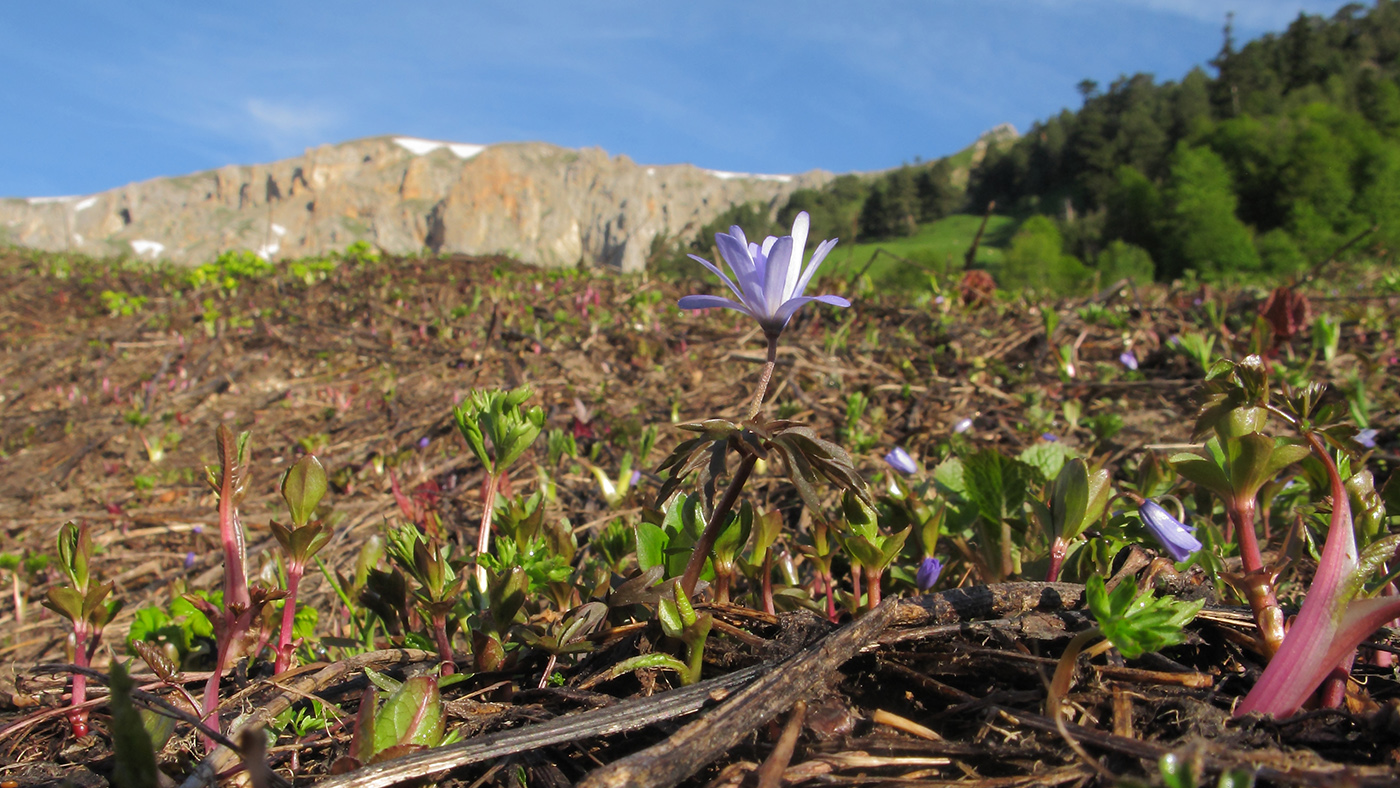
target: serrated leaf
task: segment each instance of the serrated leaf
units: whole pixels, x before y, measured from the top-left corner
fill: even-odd
[[[1026,485],[1028,467],[991,449],[984,449],[964,460],[964,475],[969,496],[983,517],[991,523],[999,523],[1014,519],[1019,516],[1026,497]]]
[[[936,466],[933,472],[933,477],[941,492],[954,494],[962,498],[969,498],[965,478],[965,467],[960,458],[951,457]]]
[[[1073,459],[1077,456],[1075,451],[1063,442],[1046,442],[1035,443],[1018,454],[1017,459],[1035,469],[1041,483],[1056,479],[1067,462]]]

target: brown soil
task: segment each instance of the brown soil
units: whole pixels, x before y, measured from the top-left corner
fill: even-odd
[[[649,469],[678,441],[670,421],[739,416],[762,361],[762,336],[737,313],[674,314],[675,287],[662,282],[511,271],[506,260],[408,260],[339,270],[314,287],[255,281],[224,300],[209,290],[177,299],[146,275],[99,267],[64,280],[36,274],[37,263],[11,255],[0,264],[0,450],[0,550],[50,552],[59,526],[70,519],[89,523],[101,548],[94,567],[127,603],[103,639],[125,660],[125,635],[136,609],[167,604],[176,590],[217,589],[222,577],[214,499],[203,479],[218,424],[253,432],[255,481],[243,508],[253,568],[270,564],[276,548],[266,523],[284,516],[277,475],[309,447],[333,476],[330,500],[342,518],[323,557],[331,567],[347,572],[365,539],[400,517],[386,467],[465,544],[474,544],[483,472],[454,430],[450,406],[471,388],[531,385],[553,428],[572,430],[611,474],[647,424],[662,425]],[[1125,665],[1114,653],[1083,664],[1064,711],[1080,756],[1044,712],[1046,679],[1072,631],[1088,625],[1075,588],[1026,583],[969,603],[960,590],[893,602],[889,619],[844,659],[812,667],[806,686],[763,690],[782,708],[747,719],[733,747],[702,764],[686,785],[752,785],[802,698],[805,710],[781,785],[1109,785],[1117,775],[1159,784],[1155,759],[1174,751],[1212,775],[1229,768],[1249,768],[1270,784],[1397,784],[1400,723],[1394,671],[1359,666],[1370,705],[1307,713],[1283,722],[1231,719],[1230,708],[1257,678],[1261,662],[1241,644],[1253,626],[1226,607],[1196,621],[1185,644]],[[1188,442],[1196,372],[1163,342],[1200,319],[1192,294],[1124,291],[1103,298],[1124,326],[1086,324],[1067,303],[1053,345],[1078,342],[1078,376],[1063,383],[1036,309],[1022,302],[969,310],[952,303],[908,304],[857,292],[850,324],[829,307],[805,308],[786,331],[770,407],[834,439],[845,426],[847,395],[859,389],[872,400],[862,427],[879,439],[855,461],[867,479],[882,472],[881,454],[897,444],[926,459],[943,454],[954,423],[971,417],[970,444],[1018,452],[1048,432],[1124,474],[1153,446]],[[34,668],[64,661],[64,628],[38,601],[61,574],[51,569],[16,584],[22,619],[9,593],[0,605],[0,779],[23,785],[104,785],[112,764],[106,710],[98,704],[90,737],[74,742],[61,713],[67,676]],[[599,714],[630,698],[670,698],[671,673],[644,673],[583,688],[589,676],[661,639],[654,625],[619,632],[577,664],[564,663],[565,686],[537,691],[542,661],[523,657],[509,674],[477,675],[447,691],[450,718],[467,742],[520,735],[570,714]],[[565,785],[671,737],[702,715],[677,713],[624,733],[571,738],[418,773],[440,785]],[[714,608],[720,621],[707,650],[706,680],[772,660],[800,659],[832,641],[831,626],[804,611],[769,617],[739,608]],[[635,518],[659,483],[650,474],[619,508],[608,506],[592,476],[565,463],[554,472],[560,508],[582,543],[616,517]],[[284,736],[267,755],[276,775],[294,785],[316,785],[347,747],[349,732],[342,726],[295,742]],[[256,664],[226,683],[225,716],[300,699]],[[315,678],[321,664],[301,672],[309,689],[352,715],[366,684],[362,673]],[[1117,412],[1124,428],[1105,441],[1056,419],[1065,400],[1082,402],[1085,417]],[[164,772],[183,779],[204,752],[184,726],[160,755]],[[755,479],[746,495],[769,506],[795,507],[790,485],[773,476]],[[341,609],[320,574],[311,572],[301,598],[321,611],[324,629]],[[111,317],[98,296],[104,289],[149,297],[143,310]],[[431,664],[429,655],[409,651],[385,656],[379,668],[395,675]],[[1143,375],[1130,381],[1119,374],[1125,335],[1134,342]],[[1250,325],[1253,298],[1223,298],[1235,324]],[[720,709],[743,685],[709,691],[707,706]],[[941,588],[956,586],[966,569],[955,561]],[[156,463],[141,438],[170,444]],[[514,481],[517,493],[536,484],[527,470]],[[543,439],[521,467],[544,462]],[[1134,556],[1126,570],[1147,570],[1147,557]]]

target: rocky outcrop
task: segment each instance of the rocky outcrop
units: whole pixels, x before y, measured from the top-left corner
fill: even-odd
[[[186,176],[154,179],[89,196],[0,200],[0,241],[52,251],[70,250],[98,256],[127,255],[193,265],[208,261],[227,249],[249,249],[271,260],[326,254],[363,239],[391,253],[411,253],[427,247],[439,253],[504,254],[540,266],[602,265],[626,271],[642,270],[655,238],[688,235],[735,203],[757,201],[777,206],[796,188],[821,186],[832,176],[818,171],[796,176],[763,176],[707,171],[688,165],[645,166],[597,149],[572,150],[541,143],[515,143],[480,146],[395,137],[378,137],[308,150],[304,156],[264,165],[232,166]]]

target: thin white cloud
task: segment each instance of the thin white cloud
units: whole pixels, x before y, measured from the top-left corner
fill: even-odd
[[[322,141],[325,136],[338,122],[337,113],[315,105],[301,102],[281,102],[252,98],[245,101],[245,108],[248,116],[262,136],[275,144],[283,142],[295,143],[310,140]]]

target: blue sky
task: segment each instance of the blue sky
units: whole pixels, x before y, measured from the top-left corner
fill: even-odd
[[[86,194],[145,179],[295,156],[310,146],[391,133],[475,144],[534,139],[572,147],[594,146],[649,164],[688,162],[708,168],[754,172],[873,170],[953,153],[999,122],[1020,128],[1080,102],[1075,85],[1086,77],[1103,83],[1140,70],[1173,81],[1219,51],[1225,7],[1234,9],[1237,40],[1283,29],[1300,11],[1331,16],[1342,0],[848,0],[695,2],[612,0],[509,2],[264,2],[216,3],[76,1],[9,3],[0,18],[0,67],[7,78],[0,144],[9,153],[0,173],[0,196]]]

